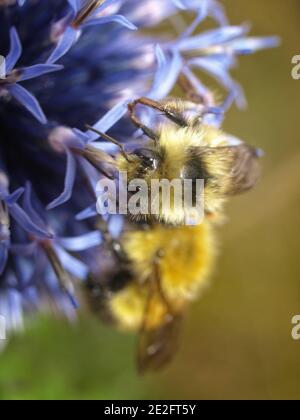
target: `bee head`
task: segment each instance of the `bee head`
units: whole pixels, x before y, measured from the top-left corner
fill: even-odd
[[[134,156],[138,158],[141,170],[145,172],[152,172],[157,171],[160,165],[161,161],[161,159],[158,152],[155,150],[148,148],[142,148],[134,151]]]
[[[118,166],[120,171],[127,173],[128,181],[131,181],[135,179],[143,179],[147,181],[155,177],[159,178],[160,174],[160,169],[162,161],[159,151],[154,149],[145,147],[146,148],[139,148],[133,151],[129,156],[129,160],[124,159],[123,157],[119,157]]]

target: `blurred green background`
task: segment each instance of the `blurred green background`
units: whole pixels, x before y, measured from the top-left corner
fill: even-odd
[[[226,130],[265,150],[264,177],[259,187],[251,193],[235,199],[230,205],[228,223],[220,229],[220,257],[211,287],[192,308],[187,318],[181,349],[174,363],[165,372],[140,378],[136,373],[133,361],[136,338],[120,334],[98,324],[94,319],[84,318],[76,325],[70,325],[62,321],[41,318],[22,336],[14,337],[0,358],[0,399],[253,399],[277,399],[300,398],[300,343],[291,339],[291,318],[300,312],[300,186],[300,82],[291,78],[291,57],[300,53],[300,0],[224,0],[231,22],[237,24],[247,20],[253,22],[253,35],[277,34],[282,37],[282,46],[278,49],[243,58],[235,75],[245,88],[249,104],[248,111],[242,112],[232,109],[228,115],[225,126]]]

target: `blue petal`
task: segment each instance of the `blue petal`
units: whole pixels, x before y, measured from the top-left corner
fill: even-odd
[[[212,105],[211,100],[209,100],[212,96],[211,90],[207,88],[193,73],[189,67],[186,67],[183,69],[183,73],[195,88],[197,93],[204,98],[206,98],[207,100],[205,105]]]
[[[98,215],[96,208],[96,206],[95,204],[85,209],[78,214],[76,216],[76,220],[81,221],[94,217]]]
[[[137,30],[137,27],[132,23],[125,17],[121,15],[112,15],[110,16],[101,17],[97,18],[88,20],[83,26],[84,27],[92,26],[101,24],[112,23],[112,22],[117,23],[131,30]]]
[[[115,106],[96,123],[93,127],[93,128],[102,132],[105,133],[123,117],[128,111],[127,107],[128,101],[121,101],[123,102],[119,103]],[[87,132],[89,136],[91,141],[95,140],[99,138],[98,134],[91,131]]]
[[[203,118],[203,122],[208,125],[211,125],[216,127],[219,128],[221,127],[225,117],[225,113],[232,105],[235,100],[236,102],[236,93],[231,91],[228,95],[225,100],[220,106],[212,108],[209,108]]]
[[[19,59],[22,53],[22,48],[19,36],[15,27],[12,27],[10,31],[10,51],[6,58],[6,68],[7,74],[12,71]]]
[[[106,0],[105,2],[96,9],[96,13],[100,13],[101,11],[105,9],[111,5],[115,3],[120,3],[120,0]]]
[[[87,181],[92,189],[92,191],[96,191],[97,185],[99,181],[99,172],[85,159],[79,156],[78,159],[79,163]]]
[[[243,90],[239,84],[232,79],[230,75],[224,67],[216,60],[212,58],[208,58],[204,57],[205,58],[200,58],[191,60],[190,64],[205,71],[207,73],[212,76],[222,85],[227,89],[233,91],[238,102],[240,107],[245,107],[246,101],[244,95]]]
[[[172,90],[178,79],[180,73],[182,69],[183,62],[181,57],[175,50],[172,54],[172,58],[169,60],[167,60],[163,52],[159,46],[156,49],[156,53],[158,61],[158,69],[154,79],[153,86],[151,90],[148,95],[150,97],[157,100],[161,99],[167,96]]]
[[[47,119],[38,102],[36,98],[29,92],[24,88],[21,86],[17,84],[12,84],[7,87],[12,96],[24,106],[37,120],[43,124],[47,124]]]
[[[80,130],[76,128],[73,128],[73,131],[77,138],[78,138],[78,142],[81,143],[77,145],[80,147],[83,147],[89,142],[90,138],[88,134],[83,132]]]
[[[74,252],[78,252],[82,251],[98,246],[102,243],[102,236],[100,232],[99,231],[95,231],[83,235],[71,238],[59,238],[59,244],[63,246],[63,248],[69,251]]]
[[[31,200],[31,195],[32,187],[30,182],[27,182],[26,184],[24,197],[23,202],[23,206],[26,213],[32,220],[34,220],[37,225],[46,230],[47,230],[47,228],[44,221],[34,208],[33,208]]]
[[[24,188],[20,188],[17,190],[13,192],[15,193],[9,194],[7,195],[4,200],[7,205],[12,205],[16,203],[22,195],[24,192]]]
[[[76,14],[80,11],[80,8],[81,10],[83,4],[82,0],[67,0],[71,8],[73,9],[75,15]]]
[[[62,265],[66,271],[67,271],[74,276],[80,279],[84,279],[87,277],[89,270],[87,266],[82,262],[76,258],[67,253],[60,245],[56,244],[55,249]]]
[[[48,73],[58,71],[63,69],[63,66],[59,65],[54,65],[48,64],[50,65],[44,64],[39,64],[29,67],[27,67],[22,69],[22,73],[20,78],[19,81],[22,81],[32,79]]]
[[[97,149],[104,152],[108,154],[115,154],[119,151],[119,147],[114,144],[110,143],[109,142],[104,140],[100,140],[99,142],[97,141],[93,142],[93,148]]]
[[[71,198],[73,191],[76,175],[76,160],[73,155],[69,150],[70,149],[66,149],[67,162],[66,177],[65,175],[64,189],[60,196],[56,198],[56,199],[47,206],[47,210],[51,210],[65,203]]]
[[[201,8],[201,9],[193,23],[184,31],[180,37],[181,39],[186,38],[193,34],[193,33],[201,22],[207,17],[207,8],[205,7]]]
[[[31,234],[35,236],[39,237],[43,239],[52,239],[53,237],[54,236],[47,231],[41,228],[37,225],[35,224],[18,204],[13,205],[9,207],[9,212],[10,214],[22,228]]]
[[[59,60],[62,57],[70,50],[77,40],[80,34],[80,31],[76,30],[71,27],[68,27],[60,39],[56,47],[50,56],[47,61],[47,64],[52,64]]]
[[[177,45],[178,48],[183,51],[188,50],[192,50],[207,49],[212,46],[221,45],[232,40],[242,36],[246,34],[249,30],[248,25],[242,25],[240,26],[228,26],[208,31],[203,34],[196,35],[179,41]]]
[[[220,4],[216,1],[212,1],[214,2],[210,2],[209,7],[209,14],[222,26],[227,26],[229,25],[227,15],[226,17],[225,11],[223,5]]]
[[[229,43],[230,48],[237,54],[242,55],[246,55],[254,53],[257,51],[268,48],[273,48],[277,47],[280,43],[280,37],[263,37],[262,38],[256,37],[251,37],[234,40]]]
[[[222,26],[228,25],[228,20],[225,14],[224,7],[216,0],[172,0],[177,6],[182,9],[191,10],[203,14],[204,11],[206,16],[210,16],[218,23]]]

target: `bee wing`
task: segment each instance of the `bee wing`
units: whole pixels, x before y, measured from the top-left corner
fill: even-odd
[[[181,313],[173,313],[159,286],[152,284],[150,286],[150,291],[146,307],[143,324],[139,336],[137,364],[139,372],[142,373],[149,370],[159,370],[171,361],[178,348],[182,319],[183,318]],[[153,315],[157,309],[158,301],[161,306],[162,311],[160,325],[154,328],[152,327],[153,319]],[[155,280],[159,283],[159,278]]]
[[[254,187],[257,183],[260,177],[261,173],[261,169],[259,161],[260,156],[261,152],[257,149],[252,147],[245,144],[238,145],[240,146],[231,147],[229,152],[232,153],[232,166],[230,176],[232,181],[229,188],[227,192],[229,195],[233,195],[242,193],[247,191]]]
[[[138,363],[138,369],[140,373],[151,370],[156,371],[167,365],[173,358],[177,350],[179,341],[178,339],[180,334],[182,317],[175,316],[172,321],[168,321],[158,328],[150,331],[145,330],[141,333],[139,342]]]
[[[261,156],[261,151],[244,143],[238,144],[240,145],[210,148],[208,153],[212,153],[216,155],[220,154],[220,159],[226,155],[225,159],[229,162],[229,168],[226,181],[225,194],[228,195],[236,195],[247,191],[253,188],[257,183],[261,174],[259,159]]]

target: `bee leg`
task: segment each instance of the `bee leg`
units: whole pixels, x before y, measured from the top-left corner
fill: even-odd
[[[149,322],[149,316],[153,298],[158,295],[161,301],[167,310],[168,315],[172,313],[170,305],[164,293],[163,288],[161,283],[160,264],[164,256],[162,251],[158,251],[153,260],[153,271],[152,275],[148,278],[149,284],[149,290],[145,305],[144,312],[144,317],[143,321],[141,325],[140,335],[142,336],[147,331],[147,327]]]
[[[105,0],[90,0],[89,2],[85,2],[87,3],[78,13],[75,19],[72,23],[73,28],[78,28],[95,10],[96,8],[101,6],[101,4],[103,4]]]
[[[148,127],[143,124],[137,117],[134,111],[136,107],[139,102],[139,100],[138,100],[128,104],[128,108],[131,120],[135,126],[143,131],[145,135],[156,142],[158,141],[158,136]]]
[[[162,112],[166,117],[176,124],[181,127],[185,127],[188,125],[185,119],[174,109],[174,111],[173,111],[171,106],[169,106],[169,107],[162,103],[153,100],[148,98],[142,97],[131,104],[129,105],[129,109],[131,113],[131,119],[136,118],[134,114],[134,110],[137,105],[140,104]]]
[[[104,139],[114,144],[119,148],[122,155],[127,161],[128,162],[130,163],[131,161],[128,154],[126,152],[123,144],[122,144],[110,136],[88,125],[86,126],[90,131],[94,132]]]
[[[172,306],[169,301],[164,292],[161,278],[160,269],[161,261],[165,258],[165,254],[163,250],[159,250],[156,255],[153,262],[154,268],[154,275],[153,280],[161,299],[168,311],[167,311],[170,316],[172,316],[173,312],[173,310]]]

